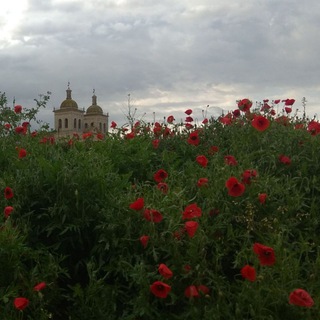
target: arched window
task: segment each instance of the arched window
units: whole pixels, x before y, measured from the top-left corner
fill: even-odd
[[[104,122],[103,127],[103,131],[105,134],[106,130],[106,124]]]
[[[79,119],[78,122],[78,129],[81,130],[81,119]]]
[[[91,125],[91,127],[94,127],[94,122],[92,122]]]
[[[88,124],[86,122],[85,124],[85,129],[89,128],[88,127]]]
[[[76,129],[77,125],[77,121],[75,117],[74,119],[74,129]]]
[[[58,128],[61,129],[62,127],[62,119],[59,119],[58,122]]]
[[[100,121],[99,126],[99,130],[102,131],[102,123]]]
[[[68,119],[66,117],[65,122],[65,128],[68,128]]]

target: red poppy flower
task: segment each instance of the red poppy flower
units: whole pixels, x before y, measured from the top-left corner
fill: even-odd
[[[234,156],[230,155],[228,155],[224,157],[224,160],[227,165],[234,166],[238,165],[238,163]]]
[[[320,123],[316,121],[312,120],[311,120],[308,125],[307,127],[307,131],[308,131],[314,136],[320,133]]]
[[[166,137],[174,135],[174,131],[173,133],[170,128],[166,127],[165,128],[163,132],[163,136]]]
[[[276,99],[275,101],[274,99],[274,104],[276,104],[280,103],[281,100],[280,99]]]
[[[285,102],[285,106],[292,106],[294,104],[295,100],[296,99],[284,99],[286,100],[282,100],[282,102]]]
[[[261,112],[266,111],[266,112],[272,107],[266,102],[264,102],[264,103],[260,110]]]
[[[173,276],[173,272],[164,264],[163,263],[159,265],[158,270],[161,276],[162,276],[167,279],[169,279]]]
[[[267,194],[266,193],[262,193],[258,195],[258,199],[261,204],[265,204],[267,198]]]
[[[21,105],[18,105],[14,106],[14,112],[17,113],[17,114],[22,112],[22,106]]]
[[[256,279],[256,272],[255,268],[249,265],[245,265],[240,271],[243,278],[248,280],[252,282],[254,282]]]
[[[194,126],[190,123],[186,123],[185,126],[186,129],[189,130],[193,128]]]
[[[302,123],[299,123],[295,124],[294,128],[297,130],[302,129],[304,128],[304,124]]]
[[[229,112],[228,114],[222,117],[219,117],[219,122],[220,122],[225,125],[230,125],[232,122],[232,116]]]
[[[45,287],[46,289],[46,284],[45,282],[42,282],[38,283],[38,284],[34,286],[33,290],[36,291],[40,291],[44,289]]]
[[[185,229],[181,228],[180,230],[173,232],[173,237],[178,240],[180,240],[182,237],[185,231]]]
[[[171,286],[163,282],[159,281],[155,281],[150,287],[150,292],[151,290],[152,294],[159,298],[166,298],[170,292],[171,290]]]
[[[211,146],[209,150],[209,154],[212,155],[213,155],[219,151],[219,147],[217,146]]]
[[[152,141],[153,148],[156,149],[159,147],[160,140],[158,139],[156,139]]]
[[[196,203],[194,203],[189,205],[185,208],[185,209],[183,213],[183,220],[197,218],[197,217],[201,217],[202,213],[202,211],[200,207],[198,207]]]
[[[46,144],[48,142],[48,138],[47,137],[43,137],[39,142],[39,143],[44,144]]]
[[[208,179],[206,178],[200,178],[197,183],[197,186],[200,187],[208,186]]]
[[[14,299],[14,307],[19,310],[24,310],[29,304],[29,300],[27,298],[21,297],[19,297]]]
[[[15,132],[18,134],[26,134],[27,130],[27,127],[19,126],[15,128]]]
[[[167,117],[167,122],[171,124],[175,119],[174,116],[171,115]]]
[[[163,136],[166,137],[174,135],[174,134],[171,130],[170,128],[166,127],[163,132]]]
[[[7,123],[4,125],[5,129],[9,130],[9,128],[10,130],[12,126],[10,125],[12,124]]]
[[[275,261],[275,256],[274,249],[270,247],[268,247],[259,243],[256,243],[253,245],[253,249],[254,253],[258,255],[258,258],[260,262],[260,265],[265,266],[269,266],[274,265]]]
[[[21,148],[19,149],[18,158],[22,159],[20,158],[22,158],[26,157],[27,153],[25,149]]]
[[[188,123],[193,121],[193,118],[191,116],[187,116],[189,117],[186,117],[185,122],[187,122]]]
[[[96,136],[98,140],[103,140],[104,139],[104,135],[101,133],[97,133],[97,135]]]
[[[209,160],[205,157],[207,156],[201,155],[197,156],[196,159],[197,163],[203,167],[207,167],[208,161]]]
[[[140,121],[136,121],[134,125],[134,128],[138,128],[140,125]]]
[[[4,194],[6,199],[10,199],[13,198],[14,194],[13,195],[13,191],[10,187],[6,187],[4,191]]]
[[[136,134],[140,133],[140,128],[141,130],[140,123],[139,121],[135,123],[133,127],[132,131]]]
[[[240,100],[238,103],[238,107],[241,111],[245,112],[249,111],[252,105],[252,102],[248,99],[247,98]]]
[[[290,293],[289,298],[289,303],[297,306],[308,307],[312,307],[314,304],[314,302],[312,298],[307,291],[306,291],[302,289],[297,289]]]
[[[165,170],[161,169],[157,171],[154,175],[154,180],[159,183],[159,182],[163,182],[168,176],[168,174]]]
[[[149,241],[150,237],[146,235],[144,235],[139,238],[141,245],[145,248],[146,248]]]
[[[191,109],[187,109],[185,112],[185,114],[189,115],[192,114],[192,110]]]
[[[10,216],[14,209],[12,206],[6,206],[4,210],[4,214],[5,218],[8,218]]]
[[[198,292],[203,294],[204,295],[208,295],[210,291],[210,290],[207,286],[203,285],[199,285],[198,287],[197,285]]]
[[[189,221],[185,222],[185,229],[188,234],[188,235],[190,238],[194,237],[195,234],[197,230],[199,225],[198,222],[194,221]]]
[[[206,117],[202,122],[202,124],[207,124],[209,121]]]
[[[272,116],[276,115],[276,112],[273,108],[270,112],[270,113]]]
[[[86,140],[92,137],[93,135],[93,133],[91,132],[87,132],[82,134],[82,139],[85,140]]]
[[[286,165],[290,165],[291,163],[291,159],[288,157],[284,155],[280,155],[279,157],[279,161]]]
[[[199,293],[197,287],[194,285],[190,285],[192,286],[189,286],[185,289],[184,294],[187,298],[192,298],[199,297]]]
[[[242,182],[249,185],[250,184],[251,184],[252,179],[257,177],[257,172],[256,170],[252,170],[248,169],[250,170],[245,170],[242,174]]]
[[[226,182],[226,184],[225,184],[228,190],[228,194],[231,196],[236,197],[241,196],[245,191],[245,185],[241,183],[234,177],[230,177]]]
[[[233,116],[236,118],[238,118],[241,114],[239,109],[236,109],[232,111]]]
[[[145,209],[144,211],[144,215],[145,219],[152,222],[157,223],[161,222],[163,220],[163,216],[162,215],[159,211],[152,209]]]
[[[161,182],[157,184],[157,188],[164,194],[167,194],[168,192],[168,188],[169,190],[168,184],[163,182]]]
[[[287,114],[291,113],[292,112],[292,108],[290,107],[285,107],[285,110]]]
[[[130,210],[131,209],[138,211],[142,209],[143,209],[144,205],[144,198],[138,198],[137,200],[130,204],[129,208],[130,206]]]
[[[157,136],[160,136],[162,133],[162,128],[160,124],[159,125],[155,125],[153,129],[153,133]]]
[[[194,131],[190,133],[188,138],[187,140],[188,144],[195,145],[195,146],[199,145],[200,141],[198,131]]]
[[[123,137],[128,140],[135,138],[133,137],[135,137],[135,132],[133,131],[129,133],[128,133]]]
[[[113,129],[115,129],[117,127],[117,123],[113,121],[112,120],[110,128],[111,127]]]
[[[254,115],[254,117],[251,123],[254,128],[259,131],[264,131],[269,127],[270,123],[268,119],[267,118],[260,115]]]
[[[192,269],[192,268],[189,264],[185,264],[187,265],[184,265],[183,269],[185,273],[189,273]]]

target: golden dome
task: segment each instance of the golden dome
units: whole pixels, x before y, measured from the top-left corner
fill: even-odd
[[[89,114],[103,114],[103,111],[101,107],[97,105],[93,105],[88,108],[86,113]]]
[[[63,101],[60,106],[60,109],[64,109],[69,108],[78,109],[78,106],[76,102],[72,99],[67,99]]]
[[[71,98],[71,94],[72,90],[69,87],[69,83],[68,85],[68,89],[66,90],[67,94],[66,99],[61,103],[60,108],[61,109],[78,109],[78,106],[76,102]]]
[[[92,97],[92,105],[87,109],[86,114],[101,114],[102,116],[103,112],[103,111],[101,107],[97,105],[97,98],[95,94]]]

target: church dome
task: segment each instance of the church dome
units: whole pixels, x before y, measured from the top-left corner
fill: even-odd
[[[87,114],[103,114],[103,111],[101,107],[97,105],[98,106],[90,106],[87,110]]]
[[[76,102],[72,99],[67,99],[63,101],[60,106],[60,109],[64,109],[69,108],[78,109],[78,106]]]
[[[102,115],[103,113],[103,111],[101,107],[97,105],[97,98],[95,94],[92,97],[92,105],[87,109],[86,114],[91,114],[89,115],[98,114]]]
[[[71,94],[72,90],[70,88],[68,84],[68,89],[66,90],[67,94],[66,98],[62,103],[61,102],[60,109],[78,109],[78,105],[77,105],[76,101],[75,101],[71,98]]]

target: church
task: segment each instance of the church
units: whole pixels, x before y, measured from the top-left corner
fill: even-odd
[[[66,92],[66,98],[61,104],[59,109],[54,109],[54,125],[57,137],[62,137],[71,136],[75,133],[80,134],[88,132],[105,134],[108,130],[108,126],[109,114],[104,114],[102,109],[97,103],[97,97],[95,94],[95,90],[93,90],[92,105],[88,107],[85,112],[85,108],[79,109],[76,101],[72,99],[70,85],[69,83]]]

